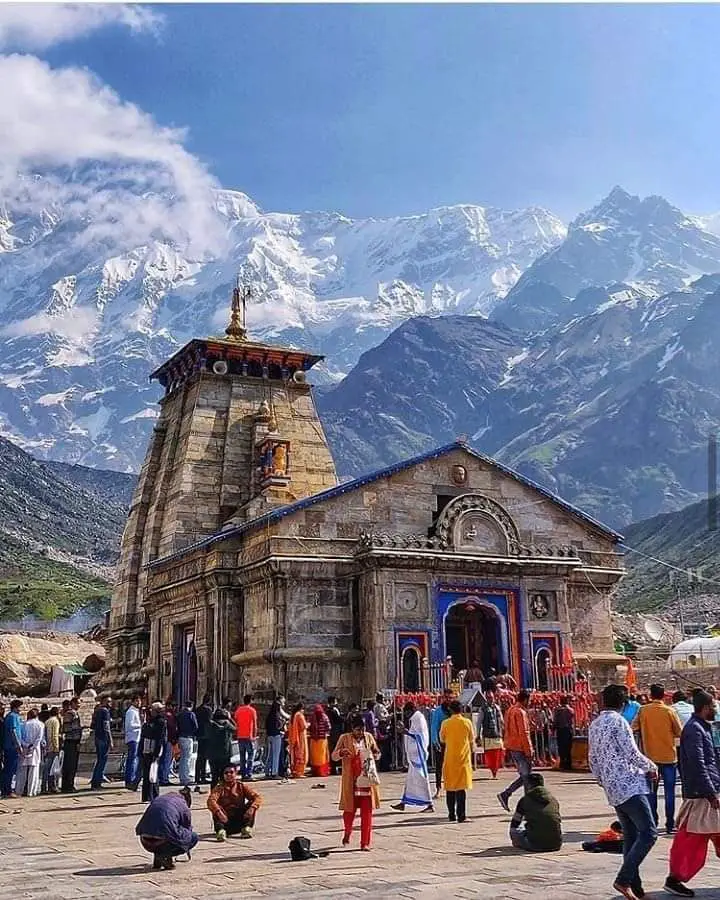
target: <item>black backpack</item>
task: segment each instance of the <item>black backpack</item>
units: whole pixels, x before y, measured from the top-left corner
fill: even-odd
[[[292,839],[289,844],[290,853],[292,861],[305,861],[311,859],[315,859],[319,858],[318,854],[311,851],[311,840],[305,837],[299,836]]]

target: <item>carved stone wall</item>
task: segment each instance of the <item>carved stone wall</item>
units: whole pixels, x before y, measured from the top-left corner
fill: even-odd
[[[611,589],[604,589],[597,585],[593,587],[586,580],[585,584],[571,582],[568,586],[567,599],[569,626],[575,650],[593,653],[606,653],[613,651],[613,639],[610,612]]]
[[[110,650],[103,681],[115,691],[131,691],[140,683],[134,675],[120,659],[129,656],[124,644],[134,645],[133,655],[146,653],[148,630],[127,624],[134,618],[143,619],[147,566],[151,561],[167,556],[220,529],[224,521],[250,500],[255,462],[253,441],[255,416],[262,401],[268,399],[290,449],[288,468],[290,497],[302,497],[336,485],[336,472],[308,385],[235,375],[219,375],[197,372],[182,388],[165,397],[140,476],[122,541],[117,579],[111,604]]]

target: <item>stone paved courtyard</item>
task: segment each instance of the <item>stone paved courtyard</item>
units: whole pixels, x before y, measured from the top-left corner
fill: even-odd
[[[389,805],[399,799],[403,778],[399,773],[383,776],[383,804],[376,816],[374,848],[370,854],[358,852],[357,832],[351,849],[340,848],[340,818],[336,807],[337,779],[327,779],[323,790],[313,778],[285,784],[260,782],[258,786],[265,798],[254,840],[216,844],[203,797],[194,794],[193,820],[202,837],[190,863],[180,859],[174,872],[153,872],[133,833],[143,807],[136,795],[110,785],[98,794],[83,790],[73,797],[55,796],[0,802],[0,897],[9,900],[80,900],[84,898],[118,898],[122,900],[224,900],[239,898],[332,897],[342,896],[427,898],[445,897],[570,900],[579,896],[598,898],[614,897],[611,886],[619,857],[584,853],[579,846],[612,820],[601,792],[588,775],[549,774],[546,780],[561,802],[566,844],[559,853],[530,856],[511,849],[506,841],[509,815],[500,809],[494,795],[510,774],[495,782],[478,772],[469,803],[470,822],[460,825],[446,822],[444,803],[435,814],[394,812]],[[649,897],[661,897],[670,839],[662,835],[646,865],[644,875]],[[314,849],[330,849],[328,858],[301,863],[290,863],[287,844],[294,835],[310,836]],[[720,898],[720,862],[713,857],[693,885],[701,899]]]

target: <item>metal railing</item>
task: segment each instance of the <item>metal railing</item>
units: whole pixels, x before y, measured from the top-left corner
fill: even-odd
[[[423,658],[421,662],[421,683],[422,691],[426,693],[440,693],[451,685],[452,681],[452,658],[448,656],[445,660],[439,663],[431,663],[427,658]]]

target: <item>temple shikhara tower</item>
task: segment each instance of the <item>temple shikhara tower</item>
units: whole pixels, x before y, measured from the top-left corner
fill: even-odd
[[[269,697],[275,689],[311,700],[334,692],[349,701],[383,688],[419,689],[448,659],[451,670],[507,667],[521,685],[546,687],[551,666],[568,660],[604,676],[624,661],[613,652],[609,596],[623,573],[618,534],[528,480],[459,441],[346,483],[339,482],[306,375],[321,358],[306,351],[254,342],[246,336],[242,313],[244,288],[234,290],[230,323],[224,336],[190,341],[152,374],[166,390],[127,520],[112,603],[106,685],[120,696],[146,689],[151,698],[195,699],[205,693],[235,699],[247,691]]]

